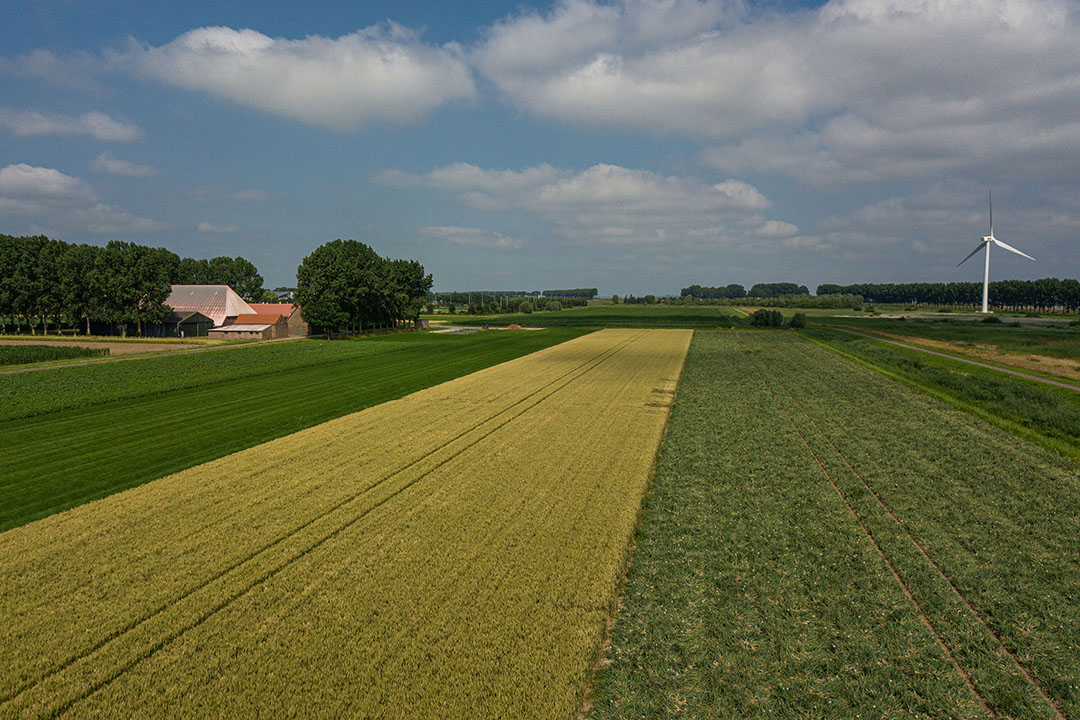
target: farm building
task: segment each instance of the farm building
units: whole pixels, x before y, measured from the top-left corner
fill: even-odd
[[[206,337],[209,329],[213,327],[213,320],[200,312],[192,311],[175,311],[165,316],[160,324],[147,324],[144,328],[144,335],[148,337]]]
[[[212,320],[214,327],[219,327],[234,321],[237,316],[256,312],[240,296],[227,285],[173,285],[171,293],[165,302],[175,313],[196,312]]]
[[[237,323],[220,327],[213,328],[208,331],[208,337],[213,338],[231,340],[245,339],[268,340],[274,338],[274,324],[270,323],[244,324]]]
[[[297,305],[288,303],[252,303],[251,307],[254,312],[261,314],[279,314],[287,319],[287,336],[308,336],[311,332],[309,324],[303,319],[301,310]]]

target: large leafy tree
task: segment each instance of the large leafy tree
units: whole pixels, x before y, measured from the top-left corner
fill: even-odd
[[[376,325],[386,326],[417,317],[432,283],[431,274],[425,274],[421,264],[413,260],[390,260],[381,257],[368,245],[352,240],[339,239],[321,246],[303,260],[298,269],[295,300],[301,308],[306,321],[329,332],[359,330]]]

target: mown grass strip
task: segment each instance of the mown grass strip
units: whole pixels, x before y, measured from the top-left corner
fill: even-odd
[[[592,717],[650,717],[677,712],[690,717],[983,717],[987,715],[927,630],[908,626],[919,606],[994,715],[1017,717],[1072,717],[1080,711],[1078,601],[1070,589],[1079,586],[1080,479],[1068,462],[878,375],[841,361],[792,334],[697,333],[642,521],[606,668],[598,674]],[[888,561],[851,554],[868,546],[871,533]],[[886,569],[890,563],[914,599],[907,599]],[[840,499],[842,493],[868,530],[864,533]],[[754,366],[761,367],[779,396],[774,400]],[[872,622],[892,609],[892,623]],[[823,469],[836,482],[836,491],[822,478]]]
[[[7,700],[2,712],[100,717],[147,713],[246,715],[253,711],[321,716],[445,717],[447,710],[464,716],[565,717],[573,711],[608,610],[667,408],[658,398],[672,396],[689,333],[597,333],[160,480],[93,505],[0,535],[1,611],[12,621],[2,628],[0,686]],[[306,518],[316,518],[268,552],[250,552]],[[136,628],[129,619],[164,606]],[[595,423],[597,412],[613,423]]]
[[[6,454],[5,471],[0,482],[0,530],[10,528],[210,460],[560,342],[581,334],[573,329],[521,333],[487,333],[458,337],[424,335],[392,336],[374,341],[299,343],[296,350],[309,365],[273,371],[260,362],[255,375],[164,393],[0,423],[0,445]],[[213,354],[218,364],[227,365],[239,359],[233,350]]]

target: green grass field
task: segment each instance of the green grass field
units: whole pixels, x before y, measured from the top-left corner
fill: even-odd
[[[688,307],[653,305],[597,305],[553,311],[538,311],[528,314],[510,314],[490,316],[448,315],[438,318],[452,324],[479,326],[486,323],[495,326],[515,324],[533,327],[607,327],[714,328],[738,323],[738,314],[729,308],[707,307]]]
[[[642,520],[607,660],[596,678],[590,718],[725,718],[988,717],[1044,718],[1080,716],[1080,476],[1067,460],[816,346],[795,333],[698,332],[692,345]]]
[[[583,331],[567,329],[519,333],[493,332],[460,337],[412,333],[349,341],[308,341],[86,367],[57,369],[4,378],[0,385],[5,398],[19,397],[21,411],[34,410],[34,416],[0,421],[0,446],[4,455],[4,472],[0,481],[0,531],[204,462],[575,337]],[[201,369],[218,381],[202,385]],[[77,406],[47,413],[41,408]]]

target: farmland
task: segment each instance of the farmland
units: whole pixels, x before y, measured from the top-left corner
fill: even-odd
[[[456,324],[477,326],[482,324],[503,325],[514,323],[524,326],[597,328],[602,327],[712,328],[737,324],[737,315],[730,308],[681,306],[673,307],[654,305],[593,305],[588,307],[570,308],[559,311],[539,311],[528,314],[512,314],[489,316],[473,316],[463,315],[447,316],[439,315],[439,319]]]
[[[1080,710],[1080,479],[1069,461],[787,333],[696,333],[642,520],[606,665],[596,679],[591,718],[640,718],[661,716],[774,718],[817,717],[1077,717]]]
[[[550,330],[526,333],[484,333],[462,338],[412,333],[355,341],[302,341],[73,368],[65,368],[3,377],[0,383],[0,406],[8,419],[0,423],[0,444],[5,450],[4,472],[0,480],[0,530],[12,527],[204,462],[575,337],[579,330]]]
[[[0,712],[7,716],[64,714],[72,717],[305,715],[322,716],[553,718],[573,716],[599,644],[689,341],[689,331],[620,331],[594,333],[208,463],[0,535],[0,614]]]

